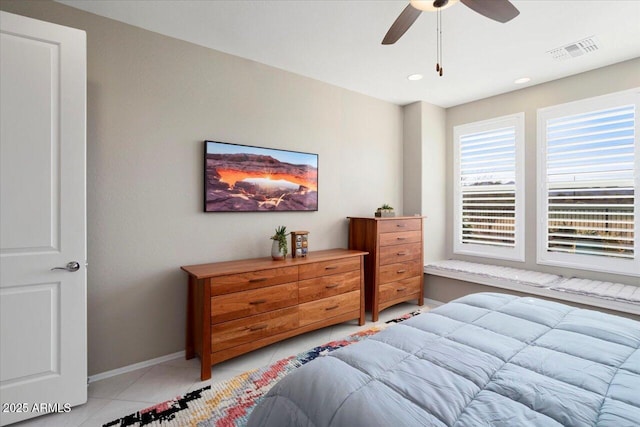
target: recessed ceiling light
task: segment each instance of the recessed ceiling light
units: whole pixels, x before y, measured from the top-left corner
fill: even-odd
[[[529,82],[531,79],[528,77],[525,77],[517,79],[513,82],[516,84],[523,84]]]
[[[417,81],[422,79],[423,77],[423,75],[421,74],[412,74],[408,76],[407,79],[411,81]]]

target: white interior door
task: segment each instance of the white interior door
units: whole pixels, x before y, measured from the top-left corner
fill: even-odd
[[[87,384],[86,291],[86,192],[85,188],[86,114],[86,36],[85,32],[0,11],[0,280],[0,391],[2,406],[1,425],[51,412],[69,411],[69,407],[86,402]]]

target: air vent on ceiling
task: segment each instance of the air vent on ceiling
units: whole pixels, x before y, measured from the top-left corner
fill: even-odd
[[[581,40],[546,52],[551,55],[553,59],[560,61],[584,55],[599,50],[599,46],[596,37],[592,36]]]

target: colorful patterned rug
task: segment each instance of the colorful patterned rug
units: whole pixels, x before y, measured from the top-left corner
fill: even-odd
[[[283,359],[265,367],[247,372],[228,380],[216,383],[211,385],[107,423],[102,427],[156,426],[169,427],[236,427],[245,426],[252,410],[264,394],[282,378],[290,372],[318,357],[367,338],[392,324],[401,322],[423,312],[422,309],[404,315],[378,326],[355,333],[343,339],[330,342],[294,356]]]

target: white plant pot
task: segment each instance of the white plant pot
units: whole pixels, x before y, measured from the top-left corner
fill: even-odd
[[[281,251],[280,252],[279,244],[278,240],[273,240],[272,244],[271,255],[274,260],[281,260],[285,259],[286,255],[287,254]]]

